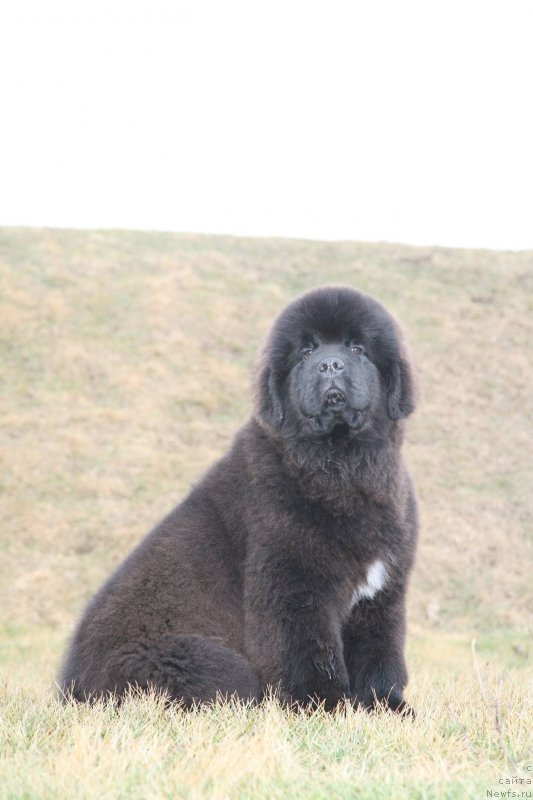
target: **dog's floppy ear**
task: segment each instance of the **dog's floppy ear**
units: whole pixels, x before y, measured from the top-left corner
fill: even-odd
[[[391,360],[387,373],[387,409],[389,417],[393,420],[398,420],[408,416],[415,410],[416,400],[416,392],[414,379],[412,369],[407,359],[402,357]]]
[[[269,364],[265,364],[259,371],[257,383],[257,405],[259,416],[269,425],[277,429],[281,428],[284,418],[284,406],[279,379],[277,378]]]

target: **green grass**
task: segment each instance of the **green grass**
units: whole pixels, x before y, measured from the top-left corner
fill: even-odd
[[[251,239],[117,231],[100,232],[0,229],[0,551],[0,798],[67,797],[264,797],[475,798],[510,787],[497,781],[512,773],[532,777],[531,730],[531,485],[528,433],[530,423],[533,254],[418,248],[403,246]],[[326,282],[347,283],[376,295],[401,319],[419,369],[421,406],[409,425],[406,453],[419,490],[422,515],[422,539],[410,593],[409,696],[419,711],[414,724],[386,715],[290,715],[271,702],[256,710],[219,706],[192,714],[163,709],[156,699],[132,699],[123,709],[59,707],[51,689],[65,641],[85,601],[143,534],[175,504],[208,465],[223,452],[250,411],[250,374],[254,356],[274,316],[296,293]],[[470,645],[477,638],[477,670]]]

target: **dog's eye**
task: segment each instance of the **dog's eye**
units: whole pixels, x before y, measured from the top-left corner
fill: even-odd
[[[308,341],[303,345],[301,352],[301,356],[303,360],[308,359],[310,355],[314,352],[316,345],[312,341]]]
[[[364,348],[358,345],[350,345],[350,350],[353,354],[358,355],[362,355],[364,352]]]

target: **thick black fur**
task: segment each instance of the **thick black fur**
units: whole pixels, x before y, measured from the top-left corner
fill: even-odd
[[[412,373],[396,322],[376,300],[349,288],[326,287],[309,292],[289,305],[275,322],[258,363],[256,378],[256,412],[237,434],[230,452],[216,463],[189,495],[148,535],[102,587],[87,608],[73,637],[59,680],[63,694],[82,700],[125,693],[129,686],[145,689],[154,688],[187,705],[213,700],[217,694],[257,700],[271,686],[284,702],[304,704],[322,702],[329,710],[345,699],[371,709],[377,701],[395,710],[406,711],[403,693],[407,678],[404,654],[406,590],[417,538],[417,508],[411,481],[401,456],[403,421],[415,408]],[[386,581],[373,597],[361,597],[352,604],[354,593],[368,582],[367,569],[378,560],[386,568]]]

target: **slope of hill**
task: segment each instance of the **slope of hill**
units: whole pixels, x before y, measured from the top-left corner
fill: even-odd
[[[255,798],[390,797],[467,798],[502,789],[502,775],[527,775],[531,713],[527,685],[531,508],[527,426],[531,423],[533,254],[415,248],[397,245],[244,239],[155,233],[0,229],[0,446],[2,461],[0,484],[0,757],[5,758],[0,797],[172,797]],[[421,496],[422,530],[419,556],[411,587],[408,659],[413,675],[407,695],[420,711],[414,724],[384,715],[375,719],[350,710],[345,715],[289,715],[273,704],[245,710],[224,705],[189,715],[151,700],[128,702],[118,715],[112,707],[60,708],[50,689],[61,651],[83,603],[135,543],[180,499],[204,468],[226,449],[234,432],[250,412],[250,373],[254,355],[273,317],[296,293],[326,282],[347,283],[377,296],[400,318],[418,366],[422,403],[409,425],[406,453]],[[473,663],[468,640],[477,634],[479,651],[505,678]]]
[[[419,410],[409,425],[407,455],[419,489],[422,513],[422,536],[418,566],[412,582],[412,622],[456,627],[521,625],[526,621],[529,536],[527,423],[531,408],[531,367],[533,254],[425,249],[386,244],[323,243],[150,233],[4,229],[0,233],[2,404],[2,450],[5,460],[2,483],[2,613],[9,622],[69,623],[84,600],[121,557],[182,495],[208,464],[224,451],[233,433],[250,412],[250,371],[255,353],[274,315],[298,292],[325,282],[344,282],[376,295],[400,318],[418,365],[422,394]]]

